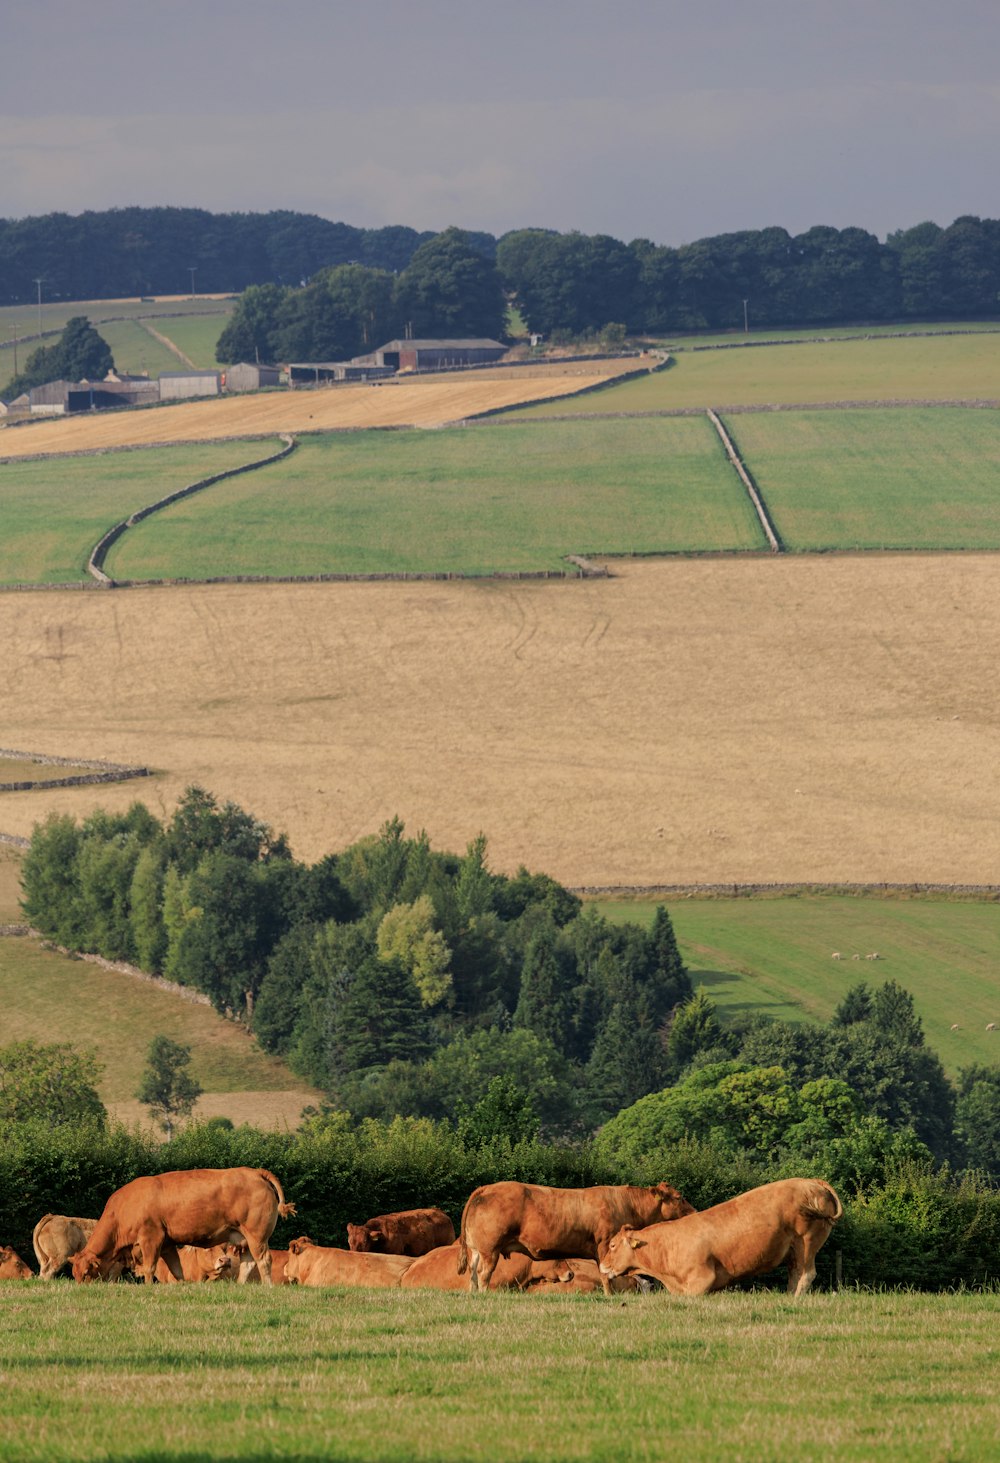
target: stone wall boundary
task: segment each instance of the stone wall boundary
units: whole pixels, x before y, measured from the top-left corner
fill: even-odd
[[[718,415],[710,408],[707,414],[719,436],[727,455],[748,493],[773,553],[781,552],[780,542],[765,508],[763,501],[750,475]]]
[[[0,767],[3,760],[24,760],[43,766],[69,766],[89,768],[91,772],[63,777],[0,782],[0,792],[21,791],[118,782],[155,775],[149,767],[110,763],[93,759],[64,757],[0,748]]]
[[[251,472],[280,461],[294,451],[297,444],[295,438],[282,432],[280,438],[284,445],[279,451],[241,466],[208,476],[173,492],[145,507],[136,511],[125,520],[113,526],[101,539],[91,552],[87,566],[88,572],[104,587],[110,587],[116,582],[105,574],[102,567],[108,551],[124,532],[155,512],[224,480]]]

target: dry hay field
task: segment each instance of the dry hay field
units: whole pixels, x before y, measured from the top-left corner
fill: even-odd
[[[0,829],[23,836],[50,809],[84,815],[94,807],[123,808],[137,798],[165,817],[186,785],[196,781],[288,832],[297,857],[313,861],[400,816],[412,833],[425,827],[435,847],[460,851],[482,829],[494,869],[512,872],[521,862],[576,887],[743,881],[992,883],[1000,866],[1000,712],[994,688],[1000,655],[1000,600],[997,557],[970,555],[619,561],[609,579],[540,583],[468,582],[238,585],[0,594],[0,633],[5,650],[4,743],[25,751],[153,765],[159,776],[139,783],[2,795]]]
[[[436,427],[514,404],[579,392],[641,367],[638,360],[575,361],[568,358],[557,363],[388,380],[375,385],[346,383],[326,387],[247,394],[67,418],[51,418],[0,431],[0,459],[42,454],[108,450],[113,448],[263,435],[384,426]]]

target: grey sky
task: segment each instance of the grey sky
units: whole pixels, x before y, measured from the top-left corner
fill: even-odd
[[[498,233],[530,225],[678,244],[711,234],[778,224],[798,233],[814,224],[864,227],[881,237],[929,218],[945,226],[964,212],[998,218],[1000,0],[647,0],[113,0],[5,0],[0,7],[0,217],[170,203],[224,212],[294,209],[361,226],[396,224],[435,230],[451,224]]]

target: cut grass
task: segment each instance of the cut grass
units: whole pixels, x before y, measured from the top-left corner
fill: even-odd
[[[708,421],[696,418],[535,426],[496,426],[446,431],[341,434],[307,440],[284,462],[172,506],[129,532],[113,547],[106,566],[114,577],[132,579],[247,573],[488,572],[563,568],[565,555],[764,548],[762,532]]]
[[[1000,549],[1000,418],[996,412],[955,408],[733,414],[725,425],[764,496],[775,528],[786,548],[802,551],[853,548],[948,549]]]
[[[803,894],[788,898],[597,900],[598,909],[616,921],[651,922],[657,901],[667,906],[694,985],[703,989],[725,1017],[760,1013],[780,1020],[828,1020],[848,989],[862,979],[872,987],[890,979],[912,993],[929,1047],[937,1052],[951,1075],[974,1063],[995,1064],[1000,1058],[1000,1032],[986,1031],[987,1023],[1000,1021],[1000,998],[996,978],[996,954],[1000,941],[1000,902],[932,898],[886,899]],[[875,962],[864,958],[874,951],[881,957]]]
[[[163,372],[182,369],[184,365],[173,352],[147,330],[143,322],[135,320],[123,320],[100,325],[99,331],[111,349],[117,371],[121,373],[157,377]]]
[[[217,315],[199,313],[172,318],[148,320],[148,325],[171,342],[198,367],[204,369],[221,369],[216,357],[216,345],[228,321],[229,315],[227,311]],[[163,369],[173,370],[184,369],[183,364],[177,357],[173,357],[174,364]]]
[[[830,402],[1000,399],[1000,350],[994,334],[973,334],[965,336],[937,336],[815,342],[748,349],[678,353],[670,368],[575,400],[525,407],[517,413],[518,418],[600,412],[630,412],[743,405],[798,404]]]
[[[106,531],[131,513],[192,482],[267,455],[268,444],[231,442],[203,444],[53,460],[11,461],[0,464],[0,490],[3,496],[4,532],[0,541],[0,583],[68,583],[88,580],[86,565],[91,551]]]
[[[326,1459],[443,1463],[480,1459],[549,1463],[599,1459],[611,1463],[662,1459],[665,1447],[693,1463],[804,1457],[817,1448],[833,1463],[994,1458],[1000,1426],[995,1296],[814,1294],[797,1303],[775,1293],[726,1294],[688,1302],[660,1295],[604,1298],[220,1286],[93,1286],[23,1281],[6,1285],[2,1456],[11,1463],[54,1463],[85,1458],[163,1463],[178,1459]]]

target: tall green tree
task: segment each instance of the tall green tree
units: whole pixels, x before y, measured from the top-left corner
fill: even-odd
[[[500,338],[505,330],[506,302],[497,265],[476,249],[462,230],[451,227],[417,248],[409,264],[397,280],[395,302],[399,320],[413,338]]]
[[[153,1038],[147,1052],[147,1060],[135,1096],[148,1108],[171,1140],[177,1118],[189,1116],[203,1089],[188,1070],[191,1059],[191,1049],[161,1034]]]

